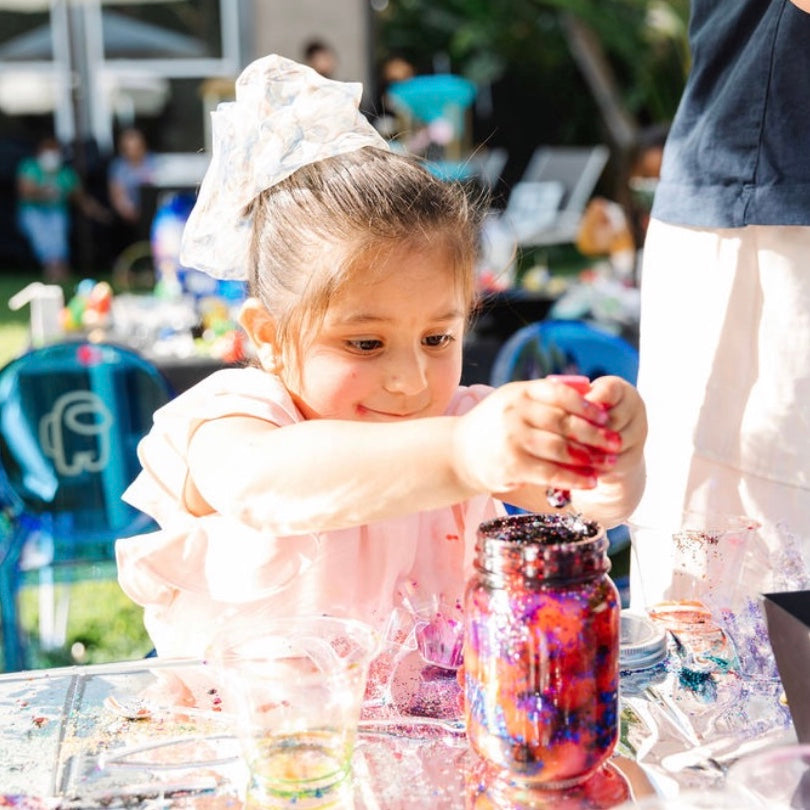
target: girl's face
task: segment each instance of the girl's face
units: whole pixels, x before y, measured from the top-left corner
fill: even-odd
[[[442,415],[460,381],[462,362],[462,341],[467,313],[462,294],[455,283],[453,267],[444,250],[428,249],[419,251],[396,251],[376,261],[368,274],[359,273],[328,306],[322,326],[301,357],[298,374],[282,374],[305,418],[329,418],[368,421],[388,421]]]

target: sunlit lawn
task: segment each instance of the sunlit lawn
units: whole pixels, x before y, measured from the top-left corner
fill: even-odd
[[[33,668],[76,663],[93,663],[142,657],[152,646],[142,625],[142,610],[128,599],[116,582],[114,566],[110,565],[104,573],[106,578],[97,578],[97,571],[77,571],[76,581],[69,585],[70,593],[66,642],[62,648],[50,651],[41,651],[37,642],[39,622],[38,612],[39,588],[34,585],[24,587],[21,593],[20,608],[25,632],[32,635],[28,665]],[[38,275],[7,271],[0,273],[0,366],[26,349],[28,341],[28,307],[13,313],[7,305],[9,297],[28,284],[39,279]],[[69,284],[65,289],[65,296],[68,300],[73,291]],[[87,575],[92,575],[92,579],[83,579]]]
[[[3,365],[19,353],[25,348],[28,337],[28,329],[26,325],[15,323],[0,323],[0,365]]]

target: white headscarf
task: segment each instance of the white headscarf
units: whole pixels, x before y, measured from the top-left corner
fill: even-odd
[[[246,279],[253,218],[243,215],[244,208],[261,192],[289,176],[301,166],[368,146],[387,149],[388,144],[359,110],[362,84],[329,80],[308,67],[277,55],[270,55],[252,62],[236,80],[234,101],[220,104],[212,116],[212,158],[201,185],[197,200],[186,224],[182,240],[180,259],[183,266],[198,269],[220,279]]]

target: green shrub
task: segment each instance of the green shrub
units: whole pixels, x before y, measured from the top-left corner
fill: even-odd
[[[130,601],[115,581],[103,580],[87,580],[56,586],[56,599],[64,587],[69,589],[69,610],[65,645],[55,649],[42,649],[39,638],[39,587],[34,584],[21,588],[20,599],[21,622],[28,640],[27,651],[27,667],[34,668],[69,665],[79,663],[101,663],[142,658],[153,646],[143,626],[142,609]]]

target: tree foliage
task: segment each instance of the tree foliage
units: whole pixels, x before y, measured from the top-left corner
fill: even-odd
[[[527,124],[535,128],[536,140],[551,142],[587,142],[599,135],[600,112],[572,52],[564,17],[572,15],[594,33],[616,87],[617,102],[638,126],[671,120],[678,102],[688,67],[686,40],[688,0],[488,0],[390,0],[377,15],[378,59],[394,53],[407,57],[420,72],[451,71],[472,79],[481,88],[512,88],[505,96],[507,102],[525,111],[539,107],[544,115],[529,117]]]

